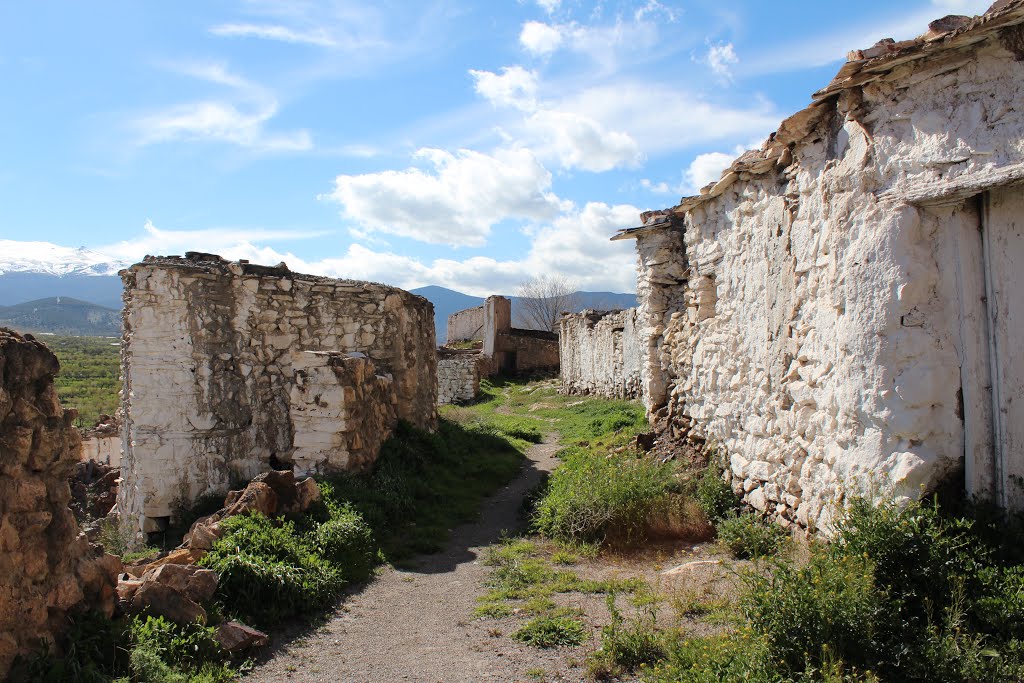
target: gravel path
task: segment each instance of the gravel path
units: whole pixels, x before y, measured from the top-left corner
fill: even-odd
[[[523,497],[557,462],[553,454],[559,449],[556,443],[542,443],[531,448],[527,454],[529,461],[517,478],[485,503],[479,521],[455,529],[451,541],[442,553],[420,557],[414,570],[387,569],[371,583],[347,598],[319,629],[289,642],[275,641],[271,656],[244,679],[248,682],[297,681],[340,683],[410,681],[434,682],[485,681],[528,681],[539,676],[542,669],[545,680],[581,680],[580,664],[565,651],[543,651],[523,645],[497,630],[491,620],[470,620],[476,597],[485,591],[484,582],[490,571],[480,560],[480,550],[498,540],[503,530],[514,533],[521,526],[520,511]]]

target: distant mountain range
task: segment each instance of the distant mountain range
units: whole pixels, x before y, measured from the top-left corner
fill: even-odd
[[[5,240],[0,240],[0,325],[33,332],[103,336],[119,334],[122,282],[116,271],[127,266],[83,249],[70,249],[37,242],[40,248],[28,254],[5,250]],[[485,299],[438,286],[425,286],[410,291],[431,301],[435,308],[435,326],[438,344],[445,342],[448,316],[457,311],[481,305]],[[636,295],[606,292],[581,292],[576,293],[580,308],[628,308],[636,305]],[[517,297],[509,296],[512,301],[514,325]]]
[[[119,336],[121,332],[121,313],[117,310],[103,307],[84,301],[68,297],[51,297],[23,303],[12,306],[0,306],[0,326],[8,327],[25,332],[37,332],[86,336]]]

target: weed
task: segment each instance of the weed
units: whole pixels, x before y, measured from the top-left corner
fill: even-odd
[[[723,478],[723,470],[717,462],[716,454],[712,453],[708,464],[697,483],[695,494],[696,502],[710,521],[716,522],[737,511],[740,505],[740,498],[734,492],[731,487]]]
[[[716,526],[719,539],[737,559],[759,558],[776,554],[788,537],[786,530],[758,514],[750,512],[737,513],[733,512],[720,520]]]
[[[511,637],[526,644],[539,648],[572,647],[580,645],[586,640],[587,634],[586,627],[580,619],[564,616],[543,616],[532,619],[515,632]]]
[[[616,605],[616,597],[614,593],[609,593],[606,599],[607,607],[611,617],[610,623],[602,630],[601,647],[589,656],[587,662],[588,673],[594,678],[603,679],[618,677],[641,666],[656,662],[664,657],[666,653],[665,639],[670,634],[658,631],[656,625],[657,617],[653,607],[627,625]]]

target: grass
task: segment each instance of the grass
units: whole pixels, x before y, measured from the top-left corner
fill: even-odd
[[[542,616],[530,620],[513,634],[513,638],[529,645],[540,648],[573,647],[581,645],[587,639],[587,630],[585,625],[577,618],[565,616]]]
[[[119,374],[120,355],[119,340],[105,337],[78,337],[46,335],[40,338],[60,360],[61,369],[55,380],[55,386],[64,408],[73,408],[80,412],[75,424],[80,427],[90,427],[96,424],[101,414],[113,415],[119,404],[118,393],[120,389]]]

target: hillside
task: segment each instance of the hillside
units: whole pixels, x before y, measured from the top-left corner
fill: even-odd
[[[119,336],[121,331],[121,315],[119,311],[68,297],[60,296],[36,300],[11,306],[0,307],[0,326],[9,327],[21,332],[43,332],[61,334],[95,336]]]

